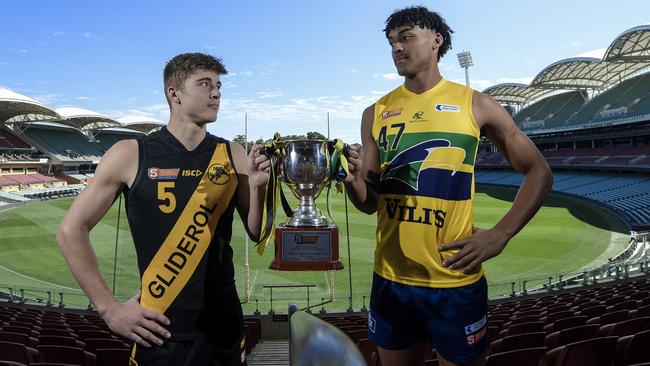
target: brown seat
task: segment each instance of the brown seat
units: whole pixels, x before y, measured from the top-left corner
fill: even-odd
[[[42,336],[56,336],[67,337],[78,338],[78,336],[73,332],[68,330],[56,329],[47,328],[43,328],[40,332],[41,337]]]
[[[377,346],[371,341],[366,338],[360,340],[357,344],[357,346],[360,352],[363,356],[367,364],[370,364],[371,360],[371,355],[373,352],[377,352]]]
[[[103,331],[89,330],[83,330],[78,332],[79,338],[83,340],[87,339],[88,338],[100,338],[109,339],[114,338],[111,333]]]
[[[128,365],[129,361],[130,350],[122,348],[114,349],[109,348],[107,349],[99,349],[95,351],[96,359],[96,366],[109,366],[124,365]]]
[[[600,326],[597,324],[586,325],[578,326],[565,329],[549,334],[545,338],[545,344],[548,349],[553,349],[571,343],[599,337],[599,330]]]
[[[581,315],[585,315],[589,317],[589,318],[593,318],[598,317],[606,313],[607,306],[605,305],[595,305],[593,306],[587,307],[580,310],[579,313]]]
[[[34,348],[39,344],[38,339],[30,336],[26,334],[17,333],[13,332],[8,332],[2,331],[0,334],[0,341],[4,341],[18,343],[26,345],[26,346]]]
[[[545,333],[543,332],[534,332],[530,333],[526,333],[503,337],[490,343],[490,353],[498,353],[529,348],[544,347]]]
[[[625,310],[618,310],[620,311],[609,312],[601,315],[597,317],[592,318],[587,321],[587,324],[598,324],[603,325],[615,323],[625,320],[629,319],[629,311]]]
[[[644,362],[650,362],[650,337],[650,329],[636,334],[622,337],[617,342],[615,361],[613,365],[618,366],[636,364]]]
[[[39,356],[38,361],[41,362],[48,362],[69,363],[84,366],[96,366],[96,358],[94,354],[87,352],[80,348],[75,347],[71,347],[51,345],[38,345]]]
[[[58,336],[50,335],[41,335],[39,338],[39,345],[56,345],[72,347],[85,348],[85,343],[78,340],[78,339],[71,337]]]
[[[38,351],[34,348],[28,347],[23,344],[12,342],[0,341],[0,359],[2,360],[18,362],[26,364],[29,364],[33,362],[36,362],[39,355]]]
[[[546,325],[543,330],[550,333],[577,326],[584,325],[588,319],[588,317],[583,315],[584,316],[572,316],[567,318],[559,319],[550,324]]]
[[[516,324],[513,325],[500,331],[497,338],[501,338],[506,336],[527,333],[536,332],[540,332],[544,330],[544,323],[540,321],[531,322]]]
[[[547,365],[550,366],[611,366],[613,359],[617,341],[617,337],[601,337],[573,343],[550,350],[547,354]]]
[[[636,318],[623,321],[617,323],[604,325],[600,327],[599,331],[601,336],[625,336],[635,334],[646,330],[650,330],[650,317],[642,317],[640,318]]]
[[[545,366],[546,347],[537,347],[535,348],[529,348],[492,354],[486,358],[485,366],[502,366],[506,365],[529,366]]]

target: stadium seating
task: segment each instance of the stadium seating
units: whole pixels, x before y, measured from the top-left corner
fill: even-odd
[[[566,120],[580,109],[585,102],[586,98],[583,92],[579,91],[572,91],[548,97],[541,100],[523,109],[513,117],[519,127],[525,131],[529,131],[542,128],[550,128],[562,126]]]
[[[564,126],[577,125],[582,123],[601,120],[618,116],[614,114],[610,117],[604,111],[613,111],[620,108],[621,116],[632,116],[650,113],[650,93],[647,86],[650,82],[650,74],[647,73],[642,75],[625,80],[606,91],[598,95],[585,104],[574,117],[567,120]]]
[[[14,134],[10,131],[4,128],[0,128],[0,149],[4,148],[19,149],[30,149],[31,147],[30,145]]]
[[[650,190],[646,189],[650,181],[650,176],[628,173],[584,172],[556,171],[554,175],[553,191],[567,194],[586,199],[609,208],[615,212],[619,213],[622,218],[632,224],[643,224],[650,223]],[[520,186],[523,179],[522,175],[509,170],[492,170],[488,171],[476,170],[476,184],[483,184],[509,186]]]

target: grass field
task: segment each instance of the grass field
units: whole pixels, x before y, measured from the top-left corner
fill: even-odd
[[[485,263],[491,298],[510,291],[508,282],[526,279],[539,283],[551,275],[573,272],[602,263],[624,249],[629,235],[611,230],[621,224],[608,215],[583,205],[568,204],[567,200],[555,198],[549,201],[527,227],[514,238],[500,256]],[[63,292],[66,304],[84,305],[88,303],[75,282],[58,250],[55,239],[56,228],[73,199],[60,199],[20,207],[0,212],[0,287],[0,291],[7,291],[8,287],[26,289],[26,294],[33,297],[46,298],[45,290],[53,291],[58,304],[58,292]],[[362,214],[349,204],[350,258],[348,262],[344,195],[333,195],[332,214],[341,231],[340,242],[341,259],[346,268],[333,274],[334,292],[330,294],[327,272],[279,272],[266,269],[272,260],[273,248],[269,248],[261,258],[249,241],[250,284],[252,290],[248,302],[243,305],[245,313],[253,312],[257,305],[263,314],[270,309],[269,299],[270,291],[264,285],[291,284],[312,284],[317,286],[310,289],[310,305],[334,298],[324,307],[329,311],[347,309],[350,289],[348,263],[352,263],[352,279],[353,307],[357,311],[363,304],[363,296],[369,296],[372,272],[375,224],[375,217]],[[115,256],[118,207],[118,201],[91,234],[91,238],[100,263],[100,267],[110,289],[115,282],[115,295],[124,300],[134,294],[139,286],[135,254],[123,206],[117,241],[117,261]],[[490,228],[507,210],[511,204],[507,199],[499,199],[484,193],[478,193],[475,202],[475,223],[477,227]],[[244,279],[245,235],[240,220],[236,217],[231,244],[234,248],[236,276],[240,297],[245,300]],[[307,289],[303,288],[274,289],[273,309],[284,313],[290,301],[302,307],[306,306]],[[319,206],[323,212],[326,206],[321,196]],[[285,220],[278,216],[279,223]]]

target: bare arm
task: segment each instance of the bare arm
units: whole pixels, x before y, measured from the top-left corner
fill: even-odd
[[[231,142],[231,149],[238,174],[237,203],[237,209],[253,240],[258,239],[261,231],[263,204],[265,190],[265,186],[268,180],[268,172],[270,165],[268,158],[264,155],[260,154],[261,145],[254,145],[251,149],[251,153],[247,156],[243,147],[237,143]]]
[[[104,155],[89,185],[84,189],[71,206],[60,225],[57,234],[57,240],[60,250],[76,280],[114,332],[148,347],[147,340],[157,343],[162,342],[151,333],[152,330],[162,335],[169,333],[154,321],[168,324],[169,320],[161,314],[141,308],[138,303],[138,295],[124,304],[118,303],[111,293],[101,275],[95,253],[91,245],[89,235],[90,231],[104,216],[120,193],[124,185],[132,183],[137,168],[138,148],[136,140],[126,140],[117,143]]]
[[[550,191],[553,181],[551,170],[542,155],[530,139],[518,129],[509,115],[492,97],[475,92],[473,106],[474,115],[483,132],[493,144],[497,146],[516,171],[522,173],[525,177],[511,208],[495,226],[488,230],[478,230],[471,237],[440,246],[440,250],[461,249],[458,253],[447,259],[443,264],[453,269],[460,269],[464,272],[470,272],[482,262],[501,253],[510,239],[520,231],[538,211]]]
[[[347,195],[356,208],[365,213],[371,214],[377,211],[378,198],[377,191],[379,180],[378,150],[372,134],[372,127],[374,116],[374,104],[363,111],[361,126],[361,132],[362,146],[355,144],[351,146],[348,159],[350,164],[350,176],[346,178],[345,182]]]

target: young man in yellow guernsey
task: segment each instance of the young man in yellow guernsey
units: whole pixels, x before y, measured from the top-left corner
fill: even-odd
[[[361,124],[362,147],[354,144],[350,152],[351,174],[346,180],[348,195],[357,208],[369,214],[377,212],[376,248],[369,318],[369,338],[377,344],[382,366],[422,365],[428,342],[438,351],[441,365],[482,365],[486,343],[487,286],[481,263],[499,254],[510,240],[538,211],[552,185],[551,171],[536,147],[515,125],[508,113],[491,97],[444,79],[439,72],[438,61],[451,47],[451,29],[438,14],[423,7],[410,7],[395,12],[387,18],[385,31],[398,73],[405,78],[404,84],[390,92],[364,111]],[[525,178],[511,208],[495,226],[486,231],[473,227],[472,205],[474,196],[474,165],[480,135],[486,136]]]
[[[103,156],[92,181],[74,202],[60,225],[57,237],[60,248],[75,278],[112,331],[134,342],[129,365],[210,366],[245,365],[242,311],[235,285],[231,245],[233,212],[236,208],[253,238],[259,235],[261,223],[261,208],[269,164],[268,159],[258,153],[260,146],[254,146],[248,157],[242,146],[207,133],[206,124],[216,121],[221,99],[221,76],[227,72],[220,59],[200,53],[189,53],[176,56],[168,62],[163,73],[165,93],[170,109],[170,119],[167,126],[147,136],[117,142]],[[118,196],[125,194],[128,219],[135,246],[141,281],[141,291],[123,304],[115,300],[100,273],[96,257],[90,243],[89,232],[106,213]]]

